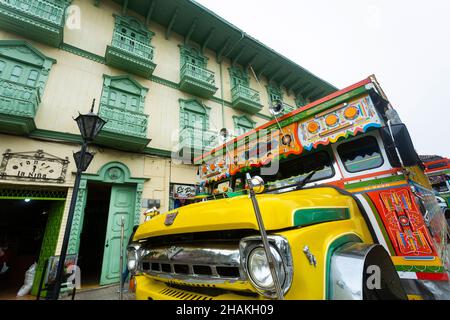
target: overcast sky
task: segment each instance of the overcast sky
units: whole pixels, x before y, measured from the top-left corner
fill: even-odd
[[[450,157],[450,0],[445,0],[276,0],[196,0],[201,4],[210,9],[250,35],[327,81],[342,89],[371,75],[375,74],[383,89],[409,130],[416,148],[419,154],[435,154]]]

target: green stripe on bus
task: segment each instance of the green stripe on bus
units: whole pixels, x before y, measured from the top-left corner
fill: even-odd
[[[294,213],[294,226],[303,226],[332,221],[350,219],[349,208],[308,208],[306,209],[297,209]]]
[[[400,181],[405,180],[405,179],[404,175],[396,175],[398,176],[393,176],[376,179],[369,180],[365,181],[347,184],[345,185],[345,189],[352,189],[370,186],[378,185],[388,183],[396,182]]]
[[[445,271],[444,267],[442,266],[426,266],[400,265],[396,265],[395,267],[397,271],[404,272],[417,272],[436,273],[441,273]]]

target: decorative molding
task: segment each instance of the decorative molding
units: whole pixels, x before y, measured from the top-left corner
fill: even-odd
[[[149,155],[151,155],[166,158],[171,158],[172,156],[172,151],[168,150],[159,149],[155,148],[147,147],[143,149],[142,153]]]
[[[73,134],[47,130],[41,129],[37,129],[31,132],[29,136],[30,138],[39,139],[50,141],[70,143],[77,144],[82,143],[82,139],[80,135]],[[156,156],[168,158],[172,157],[171,156],[171,150],[166,150],[155,148],[149,147],[145,147],[142,151],[138,152],[130,152],[135,153]]]
[[[83,177],[80,183],[80,187],[78,191],[76,204],[75,207],[72,224],[67,252],[67,254],[76,254],[79,250],[81,229],[83,224],[84,212],[86,203],[87,195],[86,189],[87,187],[87,180]]]
[[[143,188],[144,187],[143,183],[139,183],[136,187],[135,202],[135,209],[134,222],[134,226],[136,226],[140,224],[141,207],[141,203]]]
[[[54,131],[47,130],[41,129],[37,129],[33,131],[29,134],[29,138],[40,139],[58,141],[79,144],[83,142],[81,135],[74,134]]]
[[[152,81],[169,87],[175,89],[180,90],[180,87],[178,83],[173,82],[169,80],[164,79],[154,75],[152,75],[150,79]]]
[[[102,64],[106,64],[106,61],[104,57],[95,54],[79,48],[68,44],[67,43],[63,43],[60,45],[60,49],[67,52],[77,55],[82,57]]]

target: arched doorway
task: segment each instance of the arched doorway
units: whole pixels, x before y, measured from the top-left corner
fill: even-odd
[[[83,174],[74,215],[69,244],[68,253],[75,253],[79,255],[78,263],[81,271],[81,280],[82,286],[90,286],[111,284],[120,282],[120,256],[121,220],[124,219],[124,245],[121,250],[125,250],[134,225],[139,225],[140,208],[143,185],[145,179],[134,178],[130,177],[130,171],[127,166],[119,162],[110,162],[102,167],[97,174]]]

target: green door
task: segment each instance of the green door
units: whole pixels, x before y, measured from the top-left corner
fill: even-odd
[[[120,249],[121,227],[121,217],[124,217],[124,244],[122,250],[126,249],[127,244],[133,228],[135,205],[135,198],[136,186],[114,185],[111,191],[111,196],[108,219],[105,243],[101,276],[100,285],[103,285],[120,282]],[[124,250],[124,268],[126,267],[126,255]]]

